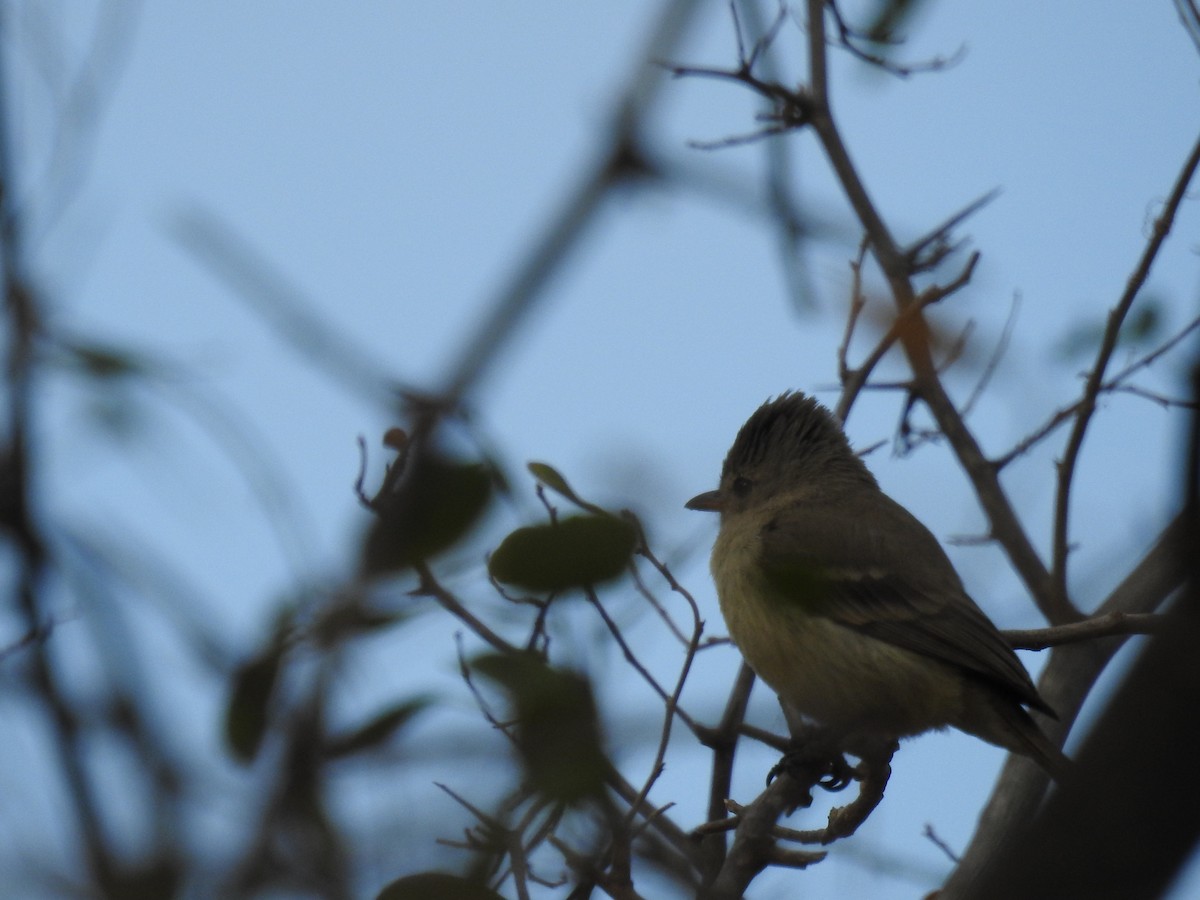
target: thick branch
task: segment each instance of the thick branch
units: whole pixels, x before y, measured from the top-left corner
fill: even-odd
[[[997,853],[1013,830],[1024,826],[1034,814],[1043,796],[1046,776],[1024,758],[1010,757],[983,812],[974,837],[943,891],[947,900],[961,896],[990,858]],[[1060,739],[1069,728],[1094,683],[1123,642],[1120,636],[1062,646],[1054,650],[1038,684],[1039,692],[1061,716],[1058,722],[1043,720],[1044,729],[1052,739]],[[1183,583],[1185,572],[1182,549],[1183,523],[1179,517],[1172,522],[1141,561],[1099,607],[1097,617],[1146,614],[1155,610]]]

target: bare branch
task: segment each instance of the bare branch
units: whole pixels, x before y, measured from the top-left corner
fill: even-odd
[[[1116,347],[1123,323],[1146,280],[1157,255],[1170,231],[1177,212],[1200,162],[1200,138],[1198,138],[1181,168],[1162,211],[1155,220],[1151,235],[1126,285],[1124,292],[1110,312],[1102,341],[1093,366],[1089,372],[1074,423],[1060,462],[1055,504],[1053,544],[1053,568],[1057,595],[1065,598],[1067,594],[1069,539],[1069,505],[1075,470],[1086,432],[1104,383],[1105,372]]]
[[[997,852],[1014,826],[1024,827],[1032,818],[1043,798],[1047,778],[1035,765],[1022,758],[1010,757],[980,818],[980,824],[958,867],[943,889],[948,896],[962,896],[955,891],[971,883],[991,855]],[[1177,516],[1133,569],[1099,606],[1098,619],[1113,613],[1140,614],[1155,610],[1184,582],[1186,560],[1191,558],[1190,547],[1185,555],[1186,529],[1181,516]],[[1061,741],[1096,681],[1123,642],[1113,638],[1064,645],[1054,650],[1038,682],[1039,693],[1059,713],[1059,721],[1042,720],[1049,739]]]
[[[850,262],[852,277],[850,296],[847,319],[842,341],[837,352],[837,359],[839,378],[844,384],[851,373],[848,360],[849,349],[859,317],[867,302],[862,287],[862,267],[868,248],[865,234],[860,241],[859,249],[855,259]],[[845,413],[838,411],[838,420],[844,420]]]
[[[748,807],[738,807],[739,822],[732,847],[711,887],[702,896],[709,900],[723,900],[741,897],[749,884],[761,871],[776,860],[776,822],[790,810],[811,802],[811,790],[821,776],[814,770],[809,773],[811,780],[798,780],[795,772],[788,770],[782,774]],[[824,858],[824,853],[812,855],[807,864],[818,862]]]
[[[1154,634],[1161,630],[1163,618],[1160,614],[1148,613],[1137,614],[1116,611],[1063,625],[1039,629],[1007,630],[1003,632],[1005,639],[1016,649],[1041,650],[1070,643],[1120,635]]]
[[[1179,344],[1184,338],[1200,326],[1200,316],[1190,322],[1156,348],[1130,364],[1106,381],[1102,387],[1102,392],[1111,392],[1122,388],[1124,382],[1139,371],[1148,367],[1159,358]],[[1006,466],[1052,433],[1080,409],[1083,401],[1079,400],[1053,413],[1049,420],[1017,444],[1013,449],[996,459],[994,463],[998,469]],[[1186,401],[1181,401],[1178,405],[1186,405]]]
[[[846,372],[842,379],[843,389],[834,413],[844,420],[857,396],[866,386],[870,375],[889,350],[902,339],[907,329],[924,326],[916,320],[925,308],[958,291],[969,282],[979,259],[977,251],[971,255],[963,269],[953,281],[944,286],[932,286],[920,294],[893,319],[888,329],[862,363],[856,369],[844,369],[842,350],[839,350],[839,369]],[[848,342],[853,324],[860,312],[854,308],[856,301],[852,299],[851,320],[848,324],[843,346]],[[961,351],[965,336],[958,343],[958,350],[952,352],[942,366],[950,365]],[[857,284],[859,268],[854,268]],[[856,265],[861,266],[861,255]]]
[[[690,728],[695,730],[697,726],[693,719],[682,709],[676,705],[672,706],[671,699],[673,692],[669,693],[650,672],[633,651],[621,631],[619,626],[604,607],[593,589],[587,587],[585,594],[589,602],[597,612],[620,649],[626,661],[650,687],[659,698]],[[689,659],[695,655],[690,653]]]
[[[914,373],[913,388],[927,405],[969,477],[994,534],[1043,612],[1054,622],[1078,618],[1063,595],[1056,593],[1055,584],[1024,530],[1000,484],[996,469],[991,465],[940,382],[931,357],[927,326],[918,314],[911,328],[904,329],[900,340]],[[893,237],[878,212],[850,157],[831,113],[826,66],[824,0],[807,0],[807,27],[809,39],[810,89],[808,96],[812,126],[851,205],[869,237],[872,251],[891,289],[895,303],[902,312],[918,302],[910,278],[912,265]]]
[[[997,187],[977,199],[904,249],[914,272],[926,271],[936,265],[950,249],[950,234],[952,230],[972,215],[994,200],[1001,193]]]
[[[464,623],[479,637],[498,651],[505,653],[518,653],[517,648],[492,631],[485,623],[472,613],[449,591],[444,588],[436,578],[426,563],[418,561],[413,566],[420,579],[420,585],[410,592],[413,596],[428,596],[433,598],[447,611]]]
[[[968,398],[962,407],[961,413],[965,419],[969,416],[975,405],[993,376],[1008,347],[1015,326],[1019,304],[1019,294],[1014,294],[1008,315],[995,348]]]
[[[828,844],[851,835],[862,825],[882,800],[891,774],[890,762],[899,745],[894,743],[883,748],[879,755],[864,760],[854,771],[854,778],[859,781],[858,793],[852,803],[830,810],[826,827],[820,829],[796,830],[777,826],[775,830],[778,838],[802,843]]]
[[[923,830],[923,834],[926,838],[943,852],[952,863],[956,864],[959,862],[959,858],[942,838],[937,834],[932,825],[927,823]]]
[[[1175,0],[1176,7],[1182,23],[1185,30],[1200,52],[1200,8],[1194,0]]]

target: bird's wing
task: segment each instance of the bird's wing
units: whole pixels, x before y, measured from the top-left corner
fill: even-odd
[[[988,618],[967,595],[949,559],[931,533],[905,509],[880,492],[838,503],[803,502],[785,507],[772,517],[761,533],[762,563],[775,588],[806,603],[813,614],[824,616],[858,632],[974,673],[1027,705],[1054,715],[1037,691],[1020,661]]]

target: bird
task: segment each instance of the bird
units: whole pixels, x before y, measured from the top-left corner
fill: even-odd
[[[741,427],[723,463],[719,487],[690,499],[686,508],[720,513],[720,523],[710,560],[720,608],[733,641],[752,670],[779,696],[790,723],[796,713],[817,724],[838,749],[865,759],[871,748],[949,726],[1030,758],[1060,782],[1070,768],[1070,760],[1039,728],[1028,709],[1056,718],[1009,644],[968,594],[951,561],[933,534],[908,510],[884,493],[832,414],[812,397],[790,390],[762,404]]]

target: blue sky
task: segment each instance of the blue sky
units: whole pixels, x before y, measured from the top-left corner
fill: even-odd
[[[614,98],[628,79],[657,4],[581,3],[300,4],[260,3],[16,4],[6,18],[11,90],[31,206],[65,169],[69,204],[41,229],[33,264],[57,328],[156,353],[180,366],[164,389],[139,393],[144,429],[122,441],[95,425],[96,396],[64,381],[52,386],[43,412],[44,488],[52,510],[86,533],[151,544],[196,592],[196,612],[223,638],[249,652],[296,577],[333,583],[349,574],[364,518],[352,494],[359,434],[374,448],[392,416],[314,371],[179,239],[180,223],[215,215],[303,291],[319,315],[396,379],[432,389],[603,139]],[[1001,452],[1078,394],[1085,357],[1064,359],[1060,345],[1081,324],[1099,323],[1124,286],[1157,208],[1196,137],[1198,53],[1179,25],[1172,3],[929,3],[912,26],[905,59],[966,52],[950,70],[896,81],[836,58],[834,109],[873,196],[901,240],[912,240],[994,187],[1002,193],[963,228],[983,257],[971,286],[933,315],[952,330],[976,323],[966,364],[947,383],[963,399],[1020,296],[1012,345],[971,421],[987,450]],[[805,249],[804,276],[815,306],[799,311],[787,291],[776,241],[762,217],[712,192],[663,185],[613,198],[474,397],[480,426],[509,462],[528,509],[532,494],[519,463],[550,460],[589,498],[635,509],[703,606],[711,634],[722,630],[704,557],[716,523],[683,510],[685,499],[713,485],[738,425],[767,396],[795,387],[835,401],[836,350],[858,233],[812,139],[787,139],[805,204],[826,227]],[[906,860],[934,884],[946,865],[921,832],[927,821],[954,847],[965,844],[1002,754],[962,735],[932,735],[904,747],[887,799],[867,828],[808,873],[764,876],[759,897],[793,877],[814,895],[912,896],[915,884],[877,873],[862,857]],[[1084,608],[1101,600],[1171,515],[1182,419],[1136,397],[1107,399],[1086,445],[1075,498],[1073,585]],[[754,99],[732,84],[685,79],[662,84],[648,136],[653,153],[706,183],[760,191],[763,145],[708,152],[687,145],[753,130]],[[345,677],[346,708],[364,708],[396,691],[432,688],[458,703],[455,727],[467,730],[473,713],[455,672],[452,624],[428,615],[388,644],[367,648]],[[884,447],[869,458],[882,484],[944,540],[981,532],[983,521],[965,481],[940,444],[899,459]],[[54,116],[37,66],[77,75],[98,21],[126,41],[79,159],[54,167]],[[179,410],[181,391],[204,395],[270,447],[294,534],[278,540],[253,491],[195,417]],[[219,701],[171,642],[158,612],[136,610],[144,669],[175,672],[162,689],[192,713],[179,722],[180,744],[211,753]],[[1149,282],[1170,331],[1196,314],[1198,209],[1189,201]],[[998,549],[951,545],[949,551],[981,606],[1003,627],[1041,624]],[[1005,483],[1045,556],[1060,435],[1008,470]],[[613,687],[613,730],[636,744],[656,706],[590,640],[592,622],[564,635]],[[705,3],[673,61],[729,67],[735,47],[725,3]],[[861,447],[893,436],[899,395],[867,394],[849,419],[850,438]],[[692,753],[669,768],[655,799],[680,801],[679,821],[696,824],[702,755]],[[714,651],[695,676],[686,699],[715,718],[737,660]],[[459,561],[447,579],[470,595],[486,595],[481,555]],[[1163,359],[1138,383],[1178,396],[1181,356]],[[403,787],[404,800],[458,812],[419,774]],[[744,764],[734,791],[753,797],[769,759]],[[757,689],[755,719],[780,727],[769,696]],[[801,72],[802,37],[789,25],[782,41]],[[350,811],[371,804],[370,790],[347,784]],[[35,783],[10,788],[35,804],[53,794]],[[381,878],[401,868],[378,847]],[[520,520],[507,509],[497,515],[497,529]],[[19,766],[34,766],[31,736]],[[635,764],[650,747],[627,749]]]

